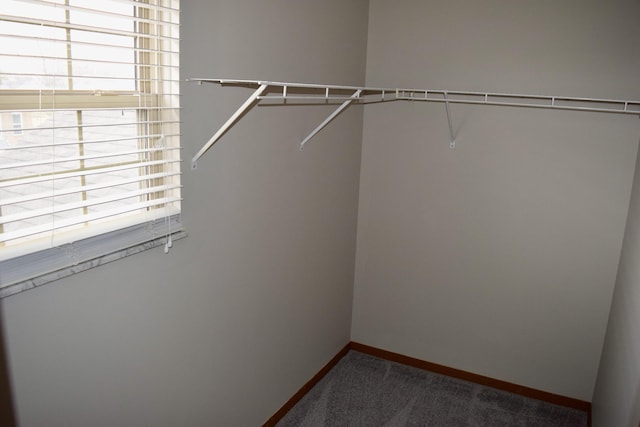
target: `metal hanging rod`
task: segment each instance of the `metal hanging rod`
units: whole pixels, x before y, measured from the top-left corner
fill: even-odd
[[[200,84],[207,83],[240,87],[255,88],[254,92],[231,116],[205,144],[192,159],[192,169],[196,169],[199,158],[237,122],[240,117],[256,105],[340,105],[337,109],[333,112],[305,138],[300,142],[300,149],[321,130],[348,107],[353,104],[366,104],[399,101],[440,102],[445,104],[450,134],[450,147],[455,148],[455,139],[449,104],[469,104],[584,111],[604,113],[640,115],[640,101],[517,94],[419,89],[410,89],[332,85],[251,80],[207,78],[189,78],[188,81]]]

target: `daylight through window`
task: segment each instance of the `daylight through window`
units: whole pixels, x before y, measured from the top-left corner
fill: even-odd
[[[179,76],[179,6],[177,0],[51,0],[41,1],[1,0],[0,5],[0,261],[63,245],[140,224],[148,229],[178,214],[180,209]],[[0,277],[0,287],[14,280]],[[152,237],[161,232],[151,231]]]

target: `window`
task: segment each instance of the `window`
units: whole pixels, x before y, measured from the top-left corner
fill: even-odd
[[[13,113],[12,114],[12,121],[13,135],[22,135],[22,113],[20,112],[15,112]]]
[[[154,246],[180,229],[179,55],[179,0],[1,0],[0,5],[0,120],[0,197],[0,297],[69,273],[68,268],[82,269],[104,255],[114,259],[136,247]]]

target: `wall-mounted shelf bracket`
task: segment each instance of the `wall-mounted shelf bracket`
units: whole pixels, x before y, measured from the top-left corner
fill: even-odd
[[[447,92],[444,92],[445,106],[448,124],[449,130],[450,139],[450,143],[449,145],[450,149],[454,149],[455,148],[456,140],[453,128],[451,115],[449,107],[449,103],[447,97]]]
[[[269,86],[265,84],[261,84],[253,93],[232,115],[205,144],[192,159],[191,166],[192,170],[197,169],[197,161],[231,126],[233,126],[240,116],[246,111],[252,107],[259,95],[261,95],[266,89]]]
[[[359,97],[362,92],[362,89],[358,89],[351,97],[351,99],[345,101],[332,113],[319,125],[306,137],[304,138],[300,144],[300,148],[301,152],[304,148],[304,145],[312,138],[329,123],[350,105]]]
[[[247,99],[215,133],[194,156],[191,163],[192,169],[196,169],[198,160],[238,121],[241,116],[257,105],[339,105],[336,109],[308,135],[300,142],[300,150],[311,139],[350,105],[403,101],[441,102],[445,104],[450,138],[450,148],[455,148],[456,140],[450,108],[450,104],[488,105],[514,107],[585,111],[604,113],[640,115],[640,101],[632,101],[605,99],[496,93],[436,90],[363,87],[247,80],[204,78],[192,78],[187,81],[251,88],[255,88],[254,92]]]

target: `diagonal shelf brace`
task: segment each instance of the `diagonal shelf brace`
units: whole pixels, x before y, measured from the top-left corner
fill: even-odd
[[[232,115],[212,137],[207,142],[197,153],[193,158],[191,162],[191,166],[192,170],[197,169],[197,161],[229,128],[233,126],[238,119],[244,112],[249,110],[254,104],[257,98],[267,89],[268,85],[263,83],[258,88]]]
[[[300,144],[300,151],[304,150],[304,145],[329,123],[350,105],[356,100],[357,100],[362,92],[362,89],[358,89],[350,98],[344,102],[331,114],[319,125],[306,137],[304,138]]]

